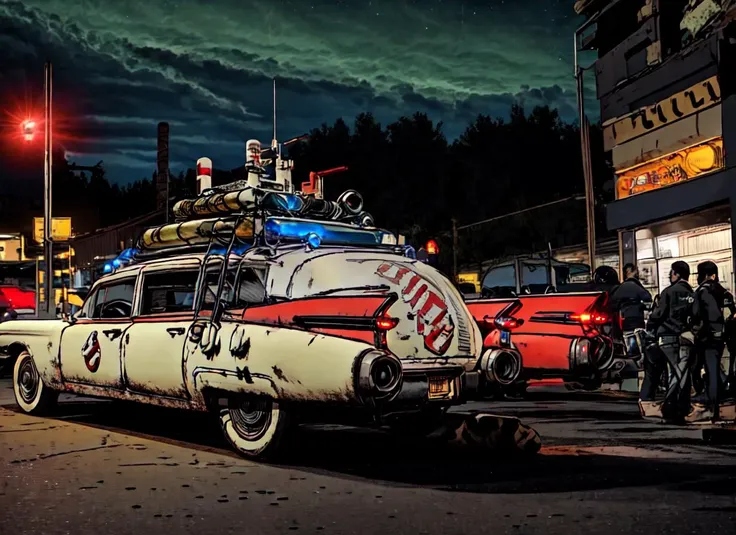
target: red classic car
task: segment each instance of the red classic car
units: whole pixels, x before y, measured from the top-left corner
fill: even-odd
[[[589,389],[596,389],[604,382],[613,382],[628,377],[636,377],[638,363],[625,357],[622,345],[616,339],[613,319],[607,310],[608,298],[606,292],[571,292],[471,300],[465,303],[479,325],[484,336],[484,353],[479,365],[488,382],[507,391],[524,390],[528,381],[536,379],[561,378],[570,384]]]
[[[27,289],[16,285],[0,285],[0,308],[4,307],[2,303],[7,303],[6,308],[14,310],[18,314],[31,314],[35,313],[36,304],[35,291],[31,289]]]

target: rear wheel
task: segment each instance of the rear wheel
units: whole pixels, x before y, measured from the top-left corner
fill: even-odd
[[[220,423],[224,434],[228,441],[239,453],[248,458],[264,460],[274,460],[283,449],[286,436],[291,428],[291,421],[289,413],[281,407],[277,401],[266,398],[235,397],[228,400],[228,407],[219,409]]]
[[[16,402],[23,411],[29,414],[40,415],[48,412],[55,407],[59,393],[51,389],[44,384],[32,358],[30,354],[24,351],[16,359],[13,371],[13,386]]]

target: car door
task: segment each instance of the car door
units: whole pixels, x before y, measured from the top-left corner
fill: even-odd
[[[115,389],[122,389],[121,358],[121,348],[124,335],[132,323],[131,314],[133,310],[137,273],[127,273],[117,277],[107,279],[96,287],[87,299],[80,315],[76,321],[64,329],[61,336],[60,351],[61,372],[64,382],[83,384]]]
[[[187,333],[194,319],[194,305],[197,281],[199,274],[199,261],[185,265],[154,267],[141,271],[140,296],[137,313],[130,328],[126,334],[123,356],[123,370],[125,383],[129,390],[140,393],[176,398],[188,398],[183,372],[183,352]]]

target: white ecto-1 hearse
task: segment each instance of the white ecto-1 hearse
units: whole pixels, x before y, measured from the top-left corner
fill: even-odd
[[[14,392],[18,405],[29,414],[51,409],[60,392],[133,401],[217,413],[226,438],[243,456],[267,458],[276,453],[291,427],[303,420],[321,421],[336,413],[355,423],[391,423],[397,427],[438,418],[451,405],[462,403],[480,356],[482,341],[479,329],[453,284],[437,270],[408,256],[380,248],[296,243],[272,248],[255,246],[243,251],[186,253],[136,261],[103,277],[94,284],[81,311],[71,319],[12,321],[0,324],[0,353],[12,367]]]

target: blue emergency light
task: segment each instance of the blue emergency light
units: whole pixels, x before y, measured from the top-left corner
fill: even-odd
[[[249,249],[251,248],[251,244],[244,244],[235,246],[231,249],[231,255],[241,256]],[[209,250],[208,255],[213,256],[218,256],[216,255],[224,256],[227,252],[227,247],[214,247]]]
[[[308,243],[313,249],[323,245],[359,245],[363,246],[396,245],[396,237],[386,230],[359,228],[345,224],[296,219],[268,218],[264,226],[266,242],[273,245],[280,243],[289,242]]]
[[[263,198],[262,207],[266,209],[273,209],[285,211],[298,212],[302,210],[304,206],[304,200],[300,197],[296,195],[290,194],[269,193]]]

